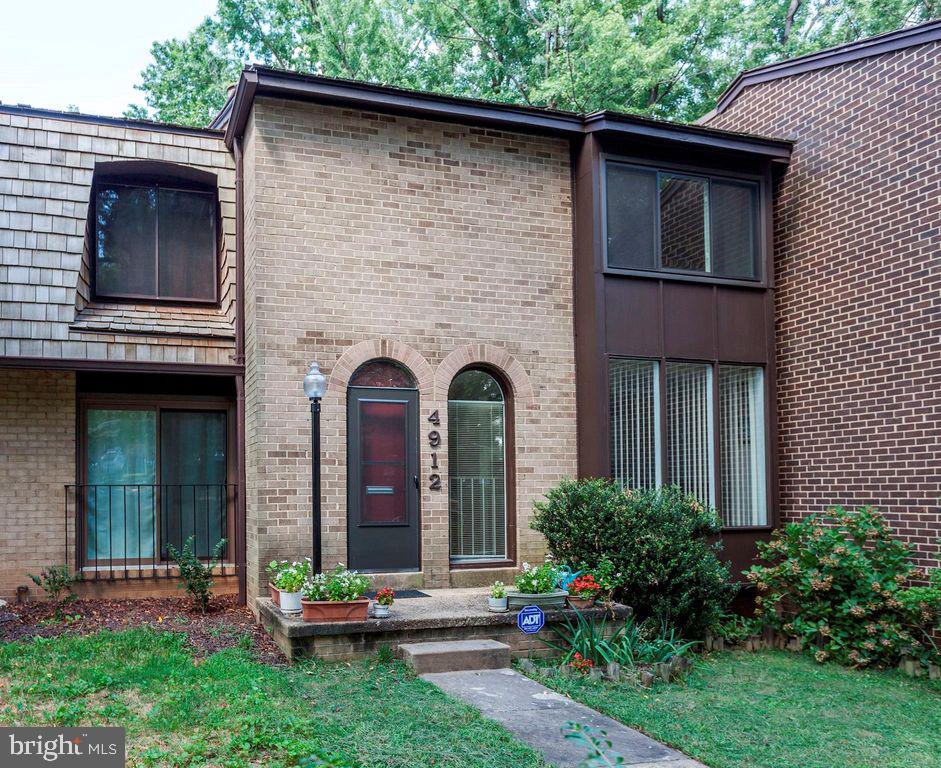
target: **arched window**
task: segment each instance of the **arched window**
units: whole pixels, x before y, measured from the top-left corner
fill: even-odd
[[[402,365],[394,361],[386,359],[374,359],[362,364],[353,374],[348,386],[357,387],[401,388],[410,389],[416,387],[415,379],[409,370]]]
[[[499,561],[509,559],[507,544],[508,517],[507,512],[507,411],[504,390],[494,376],[482,369],[467,369],[456,376],[450,385],[448,397],[448,452],[450,552],[452,562]]]

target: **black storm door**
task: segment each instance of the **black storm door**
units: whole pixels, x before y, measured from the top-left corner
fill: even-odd
[[[348,504],[348,537],[349,567],[360,571],[392,571],[417,570],[419,566],[418,424],[418,394],[415,390],[362,387],[350,387],[348,391],[349,471]]]

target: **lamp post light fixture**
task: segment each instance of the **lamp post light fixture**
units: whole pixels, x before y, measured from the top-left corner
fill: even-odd
[[[327,389],[327,377],[321,372],[317,362],[312,362],[303,381],[303,389],[310,402],[311,414],[312,489],[312,518],[313,542],[312,563],[315,574],[322,571],[321,546],[321,468],[320,423],[321,401]]]

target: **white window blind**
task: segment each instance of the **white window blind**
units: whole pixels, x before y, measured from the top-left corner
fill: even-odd
[[[724,527],[758,526],[767,524],[765,484],[763,373],[760,367],[737,366],[719,366],[720,469],[721,473],[721,514]]]
[[[675,484],[695,496],[702,504],[713,505],[714,450],[713,444],[712,367],[707,364],[678,362],[667,362],[665,371],[668,462],[668,476],[670,484]]]
[[[660,454],[659,389],[658,363],[646,360],[612,359],[609,365],[611,464],[612,478],[623,487],[654,488],[661,484]]]
[[[479,559],[502,559],[506,557],[505,436],[504,402],[450,400],[448,404],[448,461],[451,558],[456,560]]]

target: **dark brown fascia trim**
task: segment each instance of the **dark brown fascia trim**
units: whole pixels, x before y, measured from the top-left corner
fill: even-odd
[[[228,106],[225,140],[231,150],[236,136],[242,136],[255,96],[265,96],[338,105],[371,111],[498,128],[517,132],[559,136],[570,139],[594,132],[708,148],[738,152],[786,161],[790,156],[791,142],[694,126],[662,122],[620,113],[602,112],[584,116],[573,113],[433,94],[278,70],[256,66],[244,70]]]
[[[748,86],[799,74],[849,63],[871,57],[941,40],[941,19],[920,25],[891,32],[809,54],[741,72],[718,99],[715,109],[708,116],[714,116],[723,113],[735,98]]]
[[[3,113],[48,119],[116,126],[142,130],[217,138],[223,138],[223,131],[211,128],[188,126],[144,120],[130,119],[71,112],[33,107],[25,105],[12,105],[0,103],[0,113]]]
[[[785,139],[770,138],[704,128],[696,125],[686,125],[649,120],[608,112],[590,114],[584,118],[584,133],[597,133],[672,143],[680,143],[686,146],[747,153],[761,156],[771,160],[788,162],[791,155],[793,142]]]
[[[44,370],[117,372],[202,375],[213,376],[236,376],[244,373],[244,366],[232,364],[202,364],[176,363],[156,361],[136,361],[27,357],[0,357],[0,368],[14,368]]]

